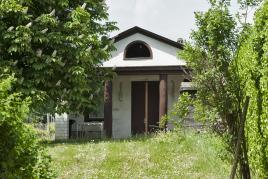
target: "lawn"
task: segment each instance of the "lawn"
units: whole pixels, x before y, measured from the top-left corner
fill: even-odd
[[[185,133],[179,132],[169,132],[167,133],[160,133],[154,136],[140,137],[136,137],[126,140],[87,141],[73,142],[75,141],[53,143],[48,145],[48,150],[52,157],[55,168],[58,173],[59,178],[136,178],[194,178],[211,178],[215,179],[220,178],[228,178],[228,173],[231,168],[226,156],[229,154],[225,151],[221,140],[211,134],[189,132]]]

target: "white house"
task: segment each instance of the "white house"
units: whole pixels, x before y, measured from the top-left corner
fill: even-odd
[[[104,92],[104,103],[100,110],[99,114],[88,116],[94,121],[104,121],[102,122],[90,122],[94,127],[90,127],[93,131],[98,129],[103,131],[102,135],[114,138],[126,138],[132,135],[149,132],[155,127],[159,125],[160,118],[168,113],[178,98],[180,86],[185,77],[185,61],[178,58],[178,51],[182,49],[182,44],[138,27],[134,27],[121,33],[114,37],[115,46],[117,50],[113,52],[110,60],[103,63],[103,68],[110,68],[118,74],[114,79],[105,83]],[[67,139],[71,134],[71,129],[76,127],[77,136],[81,127],[77,125],[71,126],[69,122],[72,119],[71,123],[83,123],[84,119],[81,115],[73,116],[64,115],[56,117],[56,139]]]

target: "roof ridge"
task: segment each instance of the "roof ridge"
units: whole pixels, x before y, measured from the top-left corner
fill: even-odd
[[[163,36],[159,35],[148,30],[142,28],[138,26],[134,26],[134,27],[128,29],[111,38],[112,40],[113,38],[115,42],[117,42],[127,37],[136,33],[140,33],[147,36],[155,39],[170,45],[180,49],[183,49],[183,44],[180,43],[172,40]]]

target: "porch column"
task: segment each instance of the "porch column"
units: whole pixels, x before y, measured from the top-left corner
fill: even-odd
[[[167,114],[167,92],[168,94],[167,89],[167,74],[160,74],[159,79],[160,77],[159,92],[159,119],[160,121],[162,117]]]
[[[107,81],[105,82],[104,91],[104,130],[106,137],[111,138],[112,136],[112,81]]]

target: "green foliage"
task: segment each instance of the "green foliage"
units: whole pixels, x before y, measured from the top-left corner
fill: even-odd
[[[253,29],[246,21],[249,8],[259,5],[262,1],[256,0],[240,0],[240,9],[244,13],[238,13],[238,17],[236,20],[229,12],[230,1],[210,0],[211,7],[206,13],[196,13],[196,22],[198,29],[191,34],[192,39],[192,43],[186,43],[184,50],[180,54],[187,62],[188,66],[192,69],[193,82],[197,91],[197,99],[194,104],[195,108],[196,118],[205,118],[211,121],[220,120],[227,132],[224,136],[229,144],[229,150],[233,152],[234,160],[231,177],[232,179],[235,174],[237,163],[238,161],[240,168],[240,177],[246,178],[250,177],[248,157],[253,166],[252,168],[256,175],[262,177],[267,177],[267,131],[267,91],[267,48],[266,40],[267,32],[267,2],[263,2],[263,8],[257,12]],[[249,108],[247,108],[247,99],[250,99]],[[243,22],[240,20],[244,18]]]
[[[193,101],[191,97],[188,93],[183,93],[179,98],[177,103],[174,104],[174,108],[171,112],[172,117],[173,116],[177,116],[181,119],[182,119],[188,116],[190,112],[189,106],[192,105],[192,101]]]
[[[34,129],[28,125],[23,122],[26,118],[29,111],[30,98],[22,99],[20,93],[11,93],[12,85],[11,85],[14,81],[14,77],[5,77],[1,76],[0,87],[0,155],[0,178],[54,178],[54,172],[50,169],[51,160],[49,156],[45,153],[44,148],[40,146],[38,139],[36,138],[36,134]]]
[[[234,55],[233,49],[236,47],[236,38],[234,29],[236,22],[231,16],[226,5],[223,6],[215,5],[205,13],[196,13],[196,23],[198,27],[197,31],[192,32],[191,37],[195,43],[186,43],[184,50],[180,54],[181,57],[187,61],[187,65],[192,69],[194,85],[198,92],[198,96],[202,103],[213,108],[217,108],[218,112],[222,114],[226,113],[225,109],[233,109],[232,96],[228,91],[228,82],[230,75],[228,70],[230,62]]]
[[[191,112],[191,107],[193,104],[193,100],[189,94],[187,93],[183,93],[178,99],[178,101],[174,104],[172,108],[169,112],[169,114],[165,116],[166,120],[167,121],[171,122],[176,128],[178,128],[182,127],[182,124],[184,121],[189,115],[192,111]]]
[[[192,43],[186,43],[184,50],[179,55],[187,61],[187,65],[192,69],[193,83],[194,86],[197,90],[197,99],[192,103],[195,107],[195,116],[197,119],[206,120],[210,119],[212,122],[221,119],[225,125],[225,127],[234,128],[233,124],[240,106],[238,102],[239,97],[235,91],[240,90],[233,84],[237,84],[234,72],[230,71],[230,66],[234,57],[237,44],[236,23],[234,18],[230,14],[227,1],[224,3],[220,1],[211,1],[211,7],[206,13],[196,13],[196,22],[198,30],[192,32],[191,37],[193,41]],[[231,115],[233,119],[229,119]]]
[[[219,118],[217,111],[215,111],[215,108],[211,108],[208,106],[203,105],[198,96],[192,97],[190,94],[186,93],[182,93],[184,94],[180,95],[178,100],[177,103],[175,103],[171,111],[170,116],[176,120],[177,117],[182,121],[186,118],[192,113],[194,119],[202,122],[206,122],[218,120]]]
[[[38,137],[39,139],[45,142],[48,141],[55,140],[55,123],[49,123],[47,127],[47,124],[42,124],[44,123],[40,124],[40,123],[38,124],[31,124],[35,129]]]
[[[268,23],[268,2],[266,1],[262,6],[256,13],[255,18],[255,23],[245,34],[245,39],[242,44],[241,49],[238,55],[238,63],[240,74],[239,78],[243,80],[246,85],[245,90],[247,94],[252,99],[249,108],[247,128],[248,137],[249,145],[249,153],[252,165],[257,176],[261,178],[267,178],[268,176],[268,127],[267,129],[268,123],[268,59],[267,55],[268,51],[268,45],[267,41],[268,37],[267,31]]]
[[[15,74],[17,81],[13,89],[22,93],[23,97],[32,96],[32,101],[31,110],[45,111],[52,111],[56,109],[58,111],[82,111],[95,108],[103,85],[103,81],[109,77],[110,73],[98,67],[106,60],[110,57],[110,53],[114,48],[111,41],[108,37],[108,33],[116,29],[115,23],[108,21],[107,7],[104,0],[56,0],[58,1],[44,0],[40,1],[34,0],[0,0],[0,66],[9,68],[11,72]]]
[[[166,127],[168,120],[169,122],[169,116],[167,115],[163,115],[165,116],[162,116],[159,123],[159,127],[162,129],[166,129],[167,125]]]
[[[240,8],[245,9],[249,7],[253,7],[257,6],[262,2],[264,1],[262,0],[238,0],[238,2],[240,6]]]

